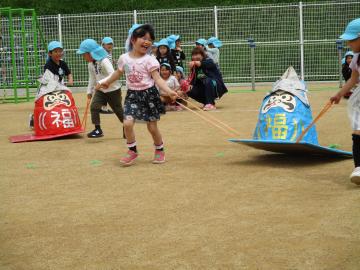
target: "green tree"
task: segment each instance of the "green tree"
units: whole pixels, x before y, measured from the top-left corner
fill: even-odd
[[[145,0],[140,1],[132,0],[88,0],[84,1],[64,0],[2,0],[0,3],[0,7],[25,8],[34,8],[39,15],[56,14],[86,13],[103,12],[110,12],[138,10],[166,9],[177,8],[202,7],[219,5],[224,6],[224,5],[259,4],[290,3],[295,1],[293,0],[283,0],[279,1],[271,0],[225,0],[221,1],[217,0],[181,0],[183,1]],[[302,2],[309,2],[313,0],[306,0]]]

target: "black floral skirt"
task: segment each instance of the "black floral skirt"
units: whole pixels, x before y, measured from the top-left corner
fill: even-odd
[[[160,115],[165,113],[165,108],[161,101],[160,97],[159,92],[154,86],[150,88],[145,90],[128,90],[125,98],[124,105],[124,120],[138,120],[148,122],[156,121],[160,120]]]

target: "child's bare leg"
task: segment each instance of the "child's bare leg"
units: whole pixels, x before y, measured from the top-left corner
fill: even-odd
[[[157,126],[157,121],[152,121],[154,122],[149,122],[147,123],[147,127],[149,131],[152,136],[154,141],[155,151],[154,159],[153,159],[152,163],[157,164],[161,164],[165,162],[165,156],[164,147],[161,134]]]
[[[128,144],[136,142],[135,141],[134,124],[135,124],[133,120],[124,120],[123,124],[124,128],[124,130],[127,141]]]
[[[353,148],[352,146],[353,153],[353,157],[355,168],[350,177],[351,181],[352,182],[358,185],[360,185],[360,130],[353,130],[352,138],[353,142]]]
[[[148,122],[147,125],[148,130],[152,136],[154,141],[154,144],[157,145],[161,145],[163,143],[161,134],[159,130],[157,125],[157,121],[151,121],[153,122]]]
[[[125,156],[120,159],[120,161],[123,165],[124,166],[128,166],[132,165],[137,158],[138,157],[134,130],[134,121],[128,119],[123,121],[123,123],[125,135],[126,135],[128,151]]]

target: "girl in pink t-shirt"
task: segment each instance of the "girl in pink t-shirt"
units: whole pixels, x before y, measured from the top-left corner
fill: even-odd
[[[359,82],[360,76],[360,39],[359,35],[360,31],[360,18],[357,18],[349,23],[346,28],[344,33],[339,37],[343,40],[347,40],[347,45],[351,48],[354,53],[354,56],[350,64],[351,71],[351,77],[347,81],[337,93],[329,99],[333,103],[338,104],[343,96],[350,92]],[[353,152],[353,156],[355,168],[350,176],[350,181],[360,186],[360,87],[358,86],[353,92],[348,102],[348,112],[353,132],[352,133],[353,146],[352,148]]]
[[[157,121],[160,120],[160,114],[165,113],[165,109],[160,99],[159,92],[155,86],[155,83],[175,101],[177,94],[169,88],[159,74],[159,64],[155,57],[149,55],[148,52],[151,49],[152,43],[155,38],[152,26],[147,24],[143,25],[134,24],[129,31],[129,36],[126,44],[126,48],[128,52],[120,56],[118,63],[118,69],[108,77],[98,82],[97,89],[106,88],[113,82],[119,79],[121,75],[125,73],[126,77],[126,84],[128,89],[124,104],[124,128],[127,141],[128,150],[126,154],[120,161],[124,166],[132,165],[138,156],[134,128],[135,120],[147,121],[147,127],[154,141],[155,151],[155,155],[152,162],[157,164],[165,162],[165,156],[163,140],[157,125]]]

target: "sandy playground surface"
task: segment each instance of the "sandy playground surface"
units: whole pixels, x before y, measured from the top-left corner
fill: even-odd
[[[19,104],[0,104],[0,139],[1,152],[0,175],[0,270],[37,269],[85,269],[89,270],[126,269],[288,269],[360,269],[360,188],[350,183],[348,178],[354,166],[351,159],[343,160],[277,155],[228,142],[228,136],[188,112],[171,112],[162,118],[160,125],[166,145],[167,163],[160,165],[151,164],[153,149],[151,140],[144,124],[137,124],[136,129],[140,158],[135,166],[124,168],[119,165],[118,159],[126,150],[125,143],[121,136],[121,127],[114,115],[102,115],[102,125],[105,136],[99,139],[87,139],[85,135],[52,141],[12,144],[8,140],[8,136],[28,133],[27,118],[33,107],[32,102]],[[227,94],[218,104],[219,110],[210,113],[238,130],[244,138],[251,138],[264,92]],[[320,120],[317,127],[321,145],[340,144],[342,149],[351,151],[351,132],[346,113],[346,101],[333,108]],[[323,107],[332,91],[315,91],[309,96],[315,116]],[[81,116],[85,108],[85,94],[74,94]]]

